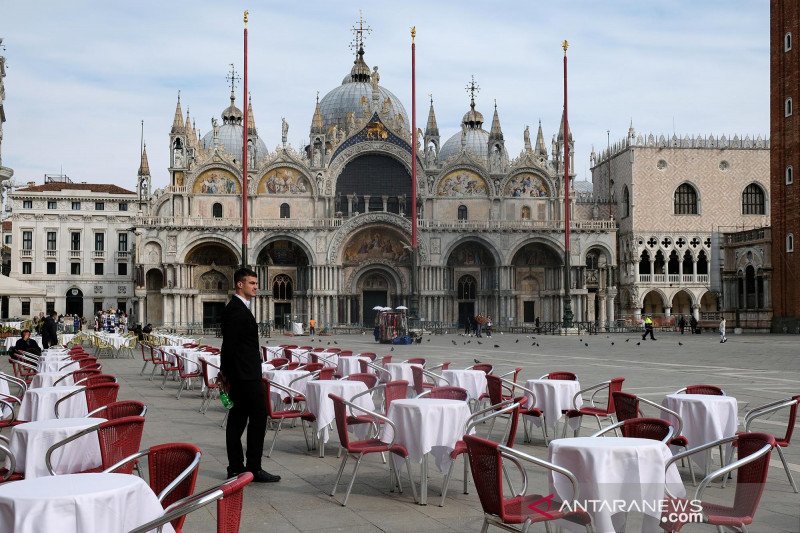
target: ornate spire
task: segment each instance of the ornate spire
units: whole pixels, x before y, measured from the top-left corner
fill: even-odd
[[[439,132],[434,110],[433,99],[431,94],[430,97],[430,105],[428,118],[425,133],[425,137],[432,136],[439,136]]]
[[[256,126],[253,111],[251,94],[248,92],[248,111],[247,115],[248,127],[248,135],[257,136]]]
[[[184,122],[184,130],[187,135],[191,135],[191,121],[189,108],[187,105],[187,109],[186,116]]]
[[[142,150],[141,157],[140,166],[138,172],[138,177],[150,176],[150,172],[147,154],[146,149],[146,143],[145,143]]]
[[[489,135],[490,139],[499,140],[503,140],[503,135],[498,114],[496,101],[495,99],[493,119]]]
[[[324,133],[324,123],[321,111],[319,100],[319,92],[317,92],[316,103],[315,111],[312,120],[312,133]]]
[[[176,134],[182,132],[184,125],[182,115],[182,111],[180,97],[180,91],[179,91],[173,123],[171,133]]]
[[[543,135],[542,125],[541,124],[541,120],[539,120],[538,130],[537,134],[536,145],[536,151],[537,155],[541,155],[542,156],[547,157],[547,151]]]
[[[558,140],[563,141],[564,137],[564,113],[562,110],[562,114],[559,127],[557,138]],[[570,130],[569,134],[569,138],[571,142],[572,140],[572,135]]]
[[[369,67],[365,62],[363,58],[364,54],[364,41],[365,35],[370,34],[372,30],[368,25],[367,27],[360,11],[358,24],[350,28],[354,35],[353,41],[350,45],[350,48],[356,51],[356,56],[354,61],[354,65],[351,70],[350,78],[351,82],[370,82],[371,78],[371,72]]]
[[[224,110],[221,115],[224,124],[237,124],[241,125],[243,117],[242,111],[235,106],[235,88],[241,78],[237,74],[232,63],[230,64],[231,70],[226,79],[231,84],[230,103],[229,107]]]

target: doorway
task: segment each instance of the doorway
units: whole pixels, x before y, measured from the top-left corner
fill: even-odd
[[[534,323],[536,318],[535,309],[535,301],[524,301],[523,304],[523,323]]]
[[[377,306],[386,307],[388,302],[388,291],[363,290],[363,312],[364,320],[363,324],[365,327],[369,327],[373,325],[378,311],[372,309]]]
[[[459,327],[465,327],[469,319],[475,316],[475,302],[458,302],[458,307]]]
[[[223,312],[225,308],[225,302],[203,302],[203,328],[211,328],[221,324]]]
[[[291,320],[292,304],[289,302],[274,302],[274,318],[275,328],[290,329],[291,327]]]
[[[72,288],[67,291],[66,295],[65,314],[70,315],[76,315],[83,318],[83,294],[81,290],[76,288]]]

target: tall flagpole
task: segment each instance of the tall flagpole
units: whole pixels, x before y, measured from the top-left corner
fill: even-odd
[[[412,261],[411,274],[411,289],[410,316],[413,318],[419,318],[418,262],[419,260],[417,230],[417,144],[416,107],[415,66],[415,40],[416,30],[414,26],[411,29],[411,56],[412,98],[411,137],[411,166],[412,170],[411,191],[411,256]]]
[[[567,74],[567,57],[568,41],[564,39],[562,46],[564,53],[563,63],[564,77],[564,122],[563,126],[564,132],[564,229],[565,237],[564,272],[564,300],[563,305],[564,309],[563,320],[562,319],[564,329],[573,327],[573,313],[571,307],[571,285],[570,272],[571,268],[570,253],[570,235],[571,231],[570,210],[570,186],[569,163],[569,142],[568,107]]]
[[[242,266],[246,267],[248,264],[248,184],[247,169],[248,155],[247,151],[248,147],[248,61],[247,57],[248,51],[248,31],[247,26],[249,13],[246,9],[243,14],[244,28],[243,41],[244,49],[244,62],[243,93],[243,115],[242,172]]]

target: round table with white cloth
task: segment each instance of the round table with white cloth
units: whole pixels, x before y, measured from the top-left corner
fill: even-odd
[[[89,473],[42,477],[0,485],[0,531],[24,533],[82,533],[92,531],[101,531],[105,533],[125,533],[164,514],[164,510],[156,495],[144,480],[137,476],[121,474]],[[172,528],[168,523],[162,530],[172,532]]]
[[[317,362],[324,364],[327,367],[338,367],[338,361],[340,358],[337,352],[332,352],[324,351],[322,352],[314,352],[317,358]]]
[[[441,372],[442,377],[449,382],[449,385],[466,389],[469,400],[477,400],[487,389],[487,381],[486,374],[483,370],[461,369],[448,369]],[[440,385],[448,385],[443,380]]]
[[[63,333],[59,335],[60,343],[63,345],[65,345],[73,340],[75,336],[75,334]]]
[[[16,471],[25,473],[25,480],[50,475],[45,462],[47,450],[54,444],[90,427],[96,426],[107,420],[103,418],[87,418],[68,418],[38,421],[21,424],[13,427],[10,436],[10,448],[16,460]],[[51,462],[57,474],[79,473],[102,465],[102,460],[97,433],[90,433],[57,449],[51,456]]]
[[[335,421],[335,416],[333,402],[327,395],[332,393],[349,401],[354,395],[367,390],[366,384],[360,381],[338,380],[314,380],[307,383],[305,396],[307,410],[316,416],[317,437],[324,443],[328,441],[329,437],[328,425]],[[371,411],[375,411],[375,406],[370,394],[365,394],[355,400],[355,404]],[[364,413],[355,412],[356,415]]]
[[[577,479],[579,490],[579,503],[588,501],[596,504],[588,507],[595,531],[624,531],[625,513],[617,510],[628,509],[639,510],[645,514],[643,518],[648,526],[647,530],[658,531],[657,524],[661,516],[660,503],[665,496],[665,483],[669,483],[671,493],[682,497],[685,493],[680,476],[674,463],[666,473],[666,464],[673,456],[667,445],[659,441],[647,439],[614,437],[580,437],[553,440],[548,447],[549,461],[572,472]],[[572,486],[566,476],[550,473],[550,488],[559,501],[573,501]],[[558,523],[568,529],[583,531],[583,527],[564,521]],[[616,502],[624,502],[624,507]]]
[[[262,375],[269,380],[269,381],[285,387],[290,387],[296,390],[301,394],[306,395],[306,386],[310,379],[311,372],[304,370],[277,370],[268,363],[262,364]],[[273,403],[276,401],[281,401],[289,397],[288,393],[282,390],[272,389]],[[300,377],[308,377],[309,379],[301,379],[290,385],[291,382]]]
[[[208,379],[210,383],[213,383],[216,379],[219,373],[219,369],[221,365],[221,355],[217,354],[211,354],[206,352],[202,352],[198,354],[197,359],[198,365],[200,364],[199,359],[202,358],[206,360],[210,365],[206,368],[208,368]],[[205,388],[205,383],[203,383],[203,388]]]
[[[422,367],[422,364],[402,363],[386,363],[385,368],[391,377],[391,381],[404,380],[408,381],[410,387],[414,384],[412,368],[414,366]]]
[[[370,357],[352,356],[338,357],[337,370],[338,374],[345,377],[355,373],[361,373],[361,368],[360,361],[371,362]],[[367,367],[368,373],[375,373],[374,369]]]
[[[532,379],[526,381],[525,387],[533,391],[535,395],[535,402],[531,404],[530,394],[526,394],[528,401],[527,407],[534,407],[541,410],[549,427],[555,427],[557,423],[562,417],[563,410],[574,409],[573,398],[580,390],[580,382],[576,380]],[[526,417],[532,420],[537,427],[541,426],[541,421],[539,417]],[[578,407],[582,406],[582,398],[578,397],[577,402]]]
[[[262,346],[266,349],[267,357],[267,361],[277,358],[284,358],[284,348],[280,346]]]
[[[689,449],[721,439],[735,435],[738,427],[738,404],[735,398],[730,396],[676,393],[667,395],[662,402],[663,406],[678,413],[681,417],[683,422],[682,434],[687,438]],[[702,468],[706,468],[706,459],[708,454],[700,452],[692,455],[691,459]],[[661,413],[661,417],[673,424],[675,419],[666,413]]]
[[[54,386],[55,382],[71,372],[68,371],[61,372],[40,372],[34,376],[29,387],[34,388],[50,387]],[[74,386],[74,380],[71,375],[61,381],[57,386]]]
[[[393,400],[386,416],[396,425],[396,434],[391,425],[385,423],[379,440],[388,443],[394,438],[395,444],[403,445],[407,450],[411,461],[422,462],[420,504],[427,504],[427,472],[428,454],[433,455],[438,469],[444,473],[448,470],[451,460],[449,455],[458,441],[463,438],[466,423],[471,414],[468,402],[445,399],[420,398]],[[395,467],[399,464],[396,460]]]
[[[44,356],[40,358],[38,367],[40,372],[62,372],[62,373],[75,371],[80,369],[80,363],[76,360],[70,360],[69,357],[63,358],[47,356]]]
[[[81,386],[58,386],[54,387],[44,387],[36,389],[28,389],[23,398],[19,409],[18,420],[33,421],[48,420],[56,418],[54,408],[55,404],[59,399],[76,390],[86,388]],[[74,418],[86,416],[88,412],[85,394],[77,394],[59,405],[59,413],[62,418]]]
[[[114,333],[99,332],[94,334],[103,341],[108,344],[112,346],[115,350],[119,350],[122,346],[127,344],[130,340],[130,337]]]

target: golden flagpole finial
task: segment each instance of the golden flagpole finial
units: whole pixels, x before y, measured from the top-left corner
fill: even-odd
[[[412,39],[412,43],[415,39],[416,32],[416,28],[417,27],[413,26],[410,31]]]
[[[566,55],[567,50],[569,46],[569,44],[567,40],[564,40],[562,43],[562,47]]]
[[[246,27],[248,22],[249,12],[248,10],[245,10],[243,14],[243,19],[245,27]]]

